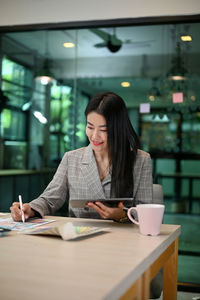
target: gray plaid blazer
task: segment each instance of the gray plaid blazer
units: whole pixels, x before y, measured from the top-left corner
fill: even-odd
[[[52,180],[42,194],[36,199],[30,202],[31,207],[35,210],[40,213],[41,216],[46,215],[53,215],[55,211],[62,207],[65,201],[69,199],[69,215],[73,217],[94,218],[100,218],[99,214],[90,208],[78,209],[73,209],[70,205],[70,199],[104,199],[110,197],[111,179],[110,173],[101,183],[99,176],[97,165],[91,146],[89,146],[72,151],[66,152]],[[138,150],[138,152],[134,168],[134,178],[133,201],[131,207],[139,203],[152,203],[152,167],[150,155],[142,150]]]
[[[69,199],[69,215],[73,217],[94,218],[100,218],[99,214],[91,209],[88,208],[84,209],[72,209],[70,206],[70,199],[100,199],[109,198],[111,183],[111,178],[110,174],[101,182],[99,177],[98,170],[94,155],[90,145],[87,147],[81,148],[77,150],[66,152],[52,180],[42,194],[36,199],[30,202],[31,207],[41,214],[41,216],[46,215],[51,215],[62,206],[67,199]],[[134,172],[133,204],[130,206],[134,206],[140,203],[153,203],[152,190],[152,167],[150,155],[142,150],[138,150],[136,161],[133,172]],[[151,295],[153,299],[160,296],[162,289],[162,269],[153,280],[151,284]]]

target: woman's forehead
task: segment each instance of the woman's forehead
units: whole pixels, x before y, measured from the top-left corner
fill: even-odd
[[[103,125],[105,128],[106,124],[106,120],[104,116],[95,112],[92,112],[88,114],[87,117],[87,122],[91,124],[91,125],[100,126],[102,127]]]

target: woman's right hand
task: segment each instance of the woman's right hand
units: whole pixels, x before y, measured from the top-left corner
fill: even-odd
[[[12,219],[13,217],[13,220],[18,222],[22,221],[22,215],[19,202],[14,202],[10,208]],[[26,203],[24,203],[22,207],[22,209],[24,213],[25,220],[26,220],[31,217],[34,217],[35,215],[35,213],[31,208],[30,204]]]

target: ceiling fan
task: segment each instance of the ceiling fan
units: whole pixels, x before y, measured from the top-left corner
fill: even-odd
[[[116,34],[116,28],[113,28],[113,34],[111,34],[103,30],[92,28],[94,29],[90,29],[90,31],[100,37],[103,41],[94,45],[94,47],[99,48],[101,48],[106,47],[109,51],[113,53],[118,52],[121,48],[123,44],[134,44],[138,46],[150,46],[150,43],[153,42],[152,40],[143,42],[139,41],[134,42],[128,39],[128,40],[123,41],[118,38]]]

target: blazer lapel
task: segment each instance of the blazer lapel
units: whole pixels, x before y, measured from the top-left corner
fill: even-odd
[[[90,191],[91,191],[92,198],[97,199],[105,199],[105,195],[103,189],[99,176],[98,170],[96,162],[91,145],[90,144],[87,148],[86,146],[86,150],[83,156],[81,167],[81,171],[83,175],[89,190]]]

